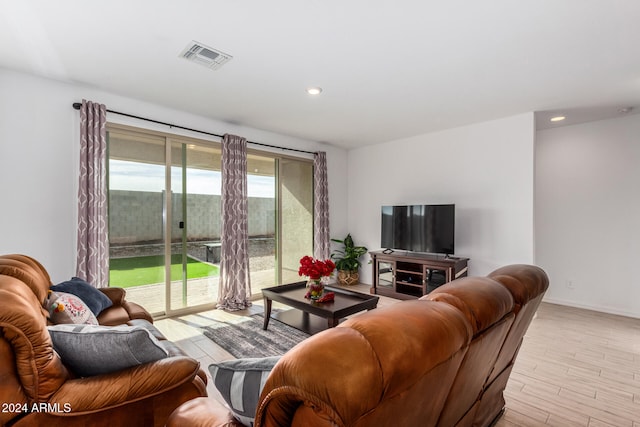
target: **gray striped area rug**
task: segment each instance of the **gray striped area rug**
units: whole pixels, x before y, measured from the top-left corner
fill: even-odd
[[[228,352],[236,358],[252,358],[282,355],[298,343],[310,336],[306,333],[287,325],[275,319],[271,319],[267,330],[262,330],[263,320],[262,314],[256,314],[251,316],[247,316],[236,322],[231,323],[219,322],[210,326],[203,327],[203,334]]]

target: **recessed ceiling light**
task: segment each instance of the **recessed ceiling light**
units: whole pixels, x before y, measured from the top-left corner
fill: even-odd
[[[555,116],[550,119],[551,122],[557,122],[565,120],[567,118],[564,116]]]
[[[311,95],[318,95],[322,92],[322,88],[318,87],[310,87],[306,89],[307,93]]]

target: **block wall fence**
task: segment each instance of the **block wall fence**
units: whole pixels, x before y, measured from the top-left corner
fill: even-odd
[[[113,190],[109,194],[109,237],[111,246],[119,246],[158,243],[162,243],[164,238],[163,221],[164,192],[150,192]],[[216,241],[220,239],[220,227],[221,219],[219,195],[188,194],[186,215],[187,241]],[[248,201],[249,223],[249,238],[273,238],[275,234],[275,199],[250,197]],[[178,226],[179,222],[184,220],[182,209],[182,194],[173,194],[172,195],[172,221],[175,226],[172,229],[172,241],[180,241],[182,231]]]

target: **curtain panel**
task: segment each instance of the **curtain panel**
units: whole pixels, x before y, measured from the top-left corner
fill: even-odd
[[[107,287],[109,280],[109,253],[107,215],[106,163],[106,105],[83,100],[80,110],[80,151],[79,174],[78,208],[77,251],[76,275],[96,287]]]
[[[222,140],[222,184],[221,207],[222,216],[221,225],[221,251],[218,308],[233,311],[240,310],[250,306],[251,291],[249,269],[248,238],[248,205],[247,182],[247,142],[245,138],[233,135],[225,134]]]
[[[328,184],[326,154],[325,152],[318,152],[314,154],[314,257],[322,260],[330,258],[329,202],[328,193]]]

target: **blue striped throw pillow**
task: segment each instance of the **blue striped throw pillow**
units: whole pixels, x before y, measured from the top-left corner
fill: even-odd
[[[209,370],[215,385],[230,408],[235,418],[244,425],[253,427],[259,396],[272,369],[281,356],[262,358],[250,358],[231,360],[209,365]]]

